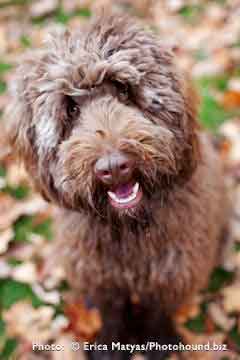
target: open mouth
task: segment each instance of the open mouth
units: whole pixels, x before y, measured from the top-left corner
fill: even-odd
[[[111,205],[116,208],[130,208],[134,207],[138,204],[142,197],[142,191],[139,183],[137,181],[135,184],[131,183],[123,184],[117,186],[114,190],[110,191],[108,191],[108,195]]]

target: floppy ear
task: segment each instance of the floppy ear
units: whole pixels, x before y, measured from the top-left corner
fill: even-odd
[[[7,139],[13,153],[18,156],[19,159],[23,161],[28,171],[32,173],[33,167],[36,166],[36,161],[37,153],[34,149],[34,128],[32,124],[33,111],[32,106],[32,101],[35,94],[34,90],[31,91],[31,86],[34,75],[34,71],[37,63],[35,60],[34,56],[30,55],[30,57],[26,58],[17,69],[14,77],[10,84],[10,102],[6,109],[4,116],[5,127],[7,136]]]
[[[48,41],[45,41],[45,46],[39,50],[34,50],[24,55],[22,60],[16,71],[15,76],[10,85],[10,103],[5,114],[6,122],[6,126],[9,142],[13,149],[27,165],[31,159],[31,155],[37,156],[37,152],[34,148],[35,126],[39,119],[34,119],[37,105],[42,105],[43,100],[40,96],[45,93],[48,98],[49,84],[54,83],[45,79],[49,66],[55,77],[57,72],[55,65],[56,62],[61,60],[63,56],[63,49],[68,47],[69,34],[66,30],[65,32],[57,32],[48,37]],[[59,76],[63,75],[61,71]]]
[[[31,107],[27,102],[24,95],[24,80],[16,78],[14,81],[14,87],[11,91],[10,103],[7,108],[5,114],[5,123],[8,139],[14,153],[20,156],[20,158],[24,158],[29,151],[29,147],[28,130],[30,126],[31,122]]]
[[[198,112],[199,101],[199,97],[196,91],[188,74],[184,74],[182,81],[182,90],[184,99],[185,107],[185,119],[183,119],[182,128],[184,135],[186,147],[183,153],[182,167],[180,172],[183,178],[187,180],[192,174],[196,168],[198,163],[200,159],[200,151],[198,135],[197,133],[200,128],[200,125],[197,120]]]

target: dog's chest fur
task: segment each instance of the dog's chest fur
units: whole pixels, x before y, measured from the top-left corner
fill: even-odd
[[[95,221],[90,217],[76,213],[72,213],[66,210],[61,216],[64,221],[64,229],[60,228],[66,266],[70,281],[80,294],[94,294],[100,291],[108,291],[115,288],[120,289],[130,296],[136,294],[142,297],[151,297],[158,294],[163,302],[172,304],[181,300],[175,298],[176,289],[183,288],[181,301],[196,289],[205,286],[219,249],[219,237],[221,230],[218,224],[223,223],[222,212],[224,198],[221,184],[216,173],[205,176],[206,167],[201,165],[192,179],[185,187],[176,189],[171,195],[167,203],[159,206],[154,212],[155,223],[137,232],[130,232],[127,227],[123,227],[118,231],[114,231],[112,226]],[[214,200],[209,203],[209,196]]]

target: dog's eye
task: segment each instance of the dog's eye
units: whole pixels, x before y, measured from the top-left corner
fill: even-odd
[[[79,105],[71,98],[69,97],[67,100],[67,116],[72,119],[77,117],[79,115],[80,111]]]
[[[129,87],[128,85],[123,83],[119,81],[115,81],[117,80],[113,81],[113,83],[115,87],[117,90],[118,95],[119,95],[122,100],[127,100],[129,96]]]

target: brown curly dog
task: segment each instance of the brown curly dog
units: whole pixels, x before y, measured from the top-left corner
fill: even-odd
[[[188,78],[177,68],[172,51],[153,34],[144,30],[132,20],[123,15],[105,14],[94,19],[88,26],[74,33],[66,32],[54,35],[43,49],[30,53],[18,68],[12,98],[7,117],[9,136],[12,144],[22,159],[36,187],[46,199],[58,205],[62,214],[58,223],[62,248],[66,266],[70,282],[77,294],[88,298],[100,309],[103,319],[103,327],[96,340],[100,343],[143,344],[149,341],[174,344],[178,341],[172,318],[176,310],[207,284],[211,272],[218,260],[221,249],[221,234],[226,222],[224,186],[220,162],[206,134],[202,133],[197,124],[197,98]],[[112,351],[92,351],[89,356],[94,359],[130,359],[129,351]],[[150,351],[146,353],[147,359],[162,359],[168,352]],[[138,299],[137,305],[133,299]]]

